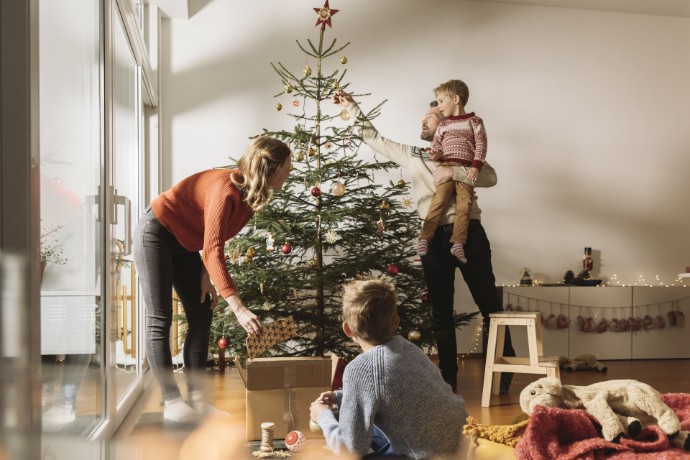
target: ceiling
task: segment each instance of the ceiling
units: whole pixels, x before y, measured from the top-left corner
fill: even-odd
[[[690,0],[471,0],[475,1],[486,1],[502,3],[533,5],[593,10],[628,13],[679,17],[690,17]],[[145,0],[145,3],[157,4],[165,16],[177,19],[188,19],[211,0]],[[319,0],[314,0],[317,4]]]
[[[640,14],[681,17],[690,17],[690,0],[474,0],[477,1],[489,1],[501,3],[521,4],[569,8],[606,11],[615,12]]]

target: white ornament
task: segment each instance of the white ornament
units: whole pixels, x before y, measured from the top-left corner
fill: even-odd
[[[325,241],[331,244],[337,242],[340,238],[334,230],[329,230],[324,236]]]

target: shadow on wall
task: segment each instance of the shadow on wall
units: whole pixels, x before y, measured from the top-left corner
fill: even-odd
[[[188,0],[189,16],[189,18],[191,18],[205,7],[212,1],[210,0]]]

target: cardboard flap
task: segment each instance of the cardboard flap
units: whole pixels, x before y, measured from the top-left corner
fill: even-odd
[[[246,371],[243,367],[241,363],[241,361],[239,357],[235,357],[234,360],[235,365],[237,369],[245,387],[247,386],[247,378]]]
[[[332,362],[330,358],[312,357],[273,357],[271,358],[257,358],[247,362],[245,370],[238,366],[241,375],[246,374],[243,378],[247,389],[251,391],[287,388],[320,387],[331,387]]]

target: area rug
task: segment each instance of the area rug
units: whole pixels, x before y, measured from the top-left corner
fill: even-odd
[[[515,458],[523,460],[589,460],[612,459],[622,460],[641,459],[669,460],[690,459],[690,453],[670,446],[667,436],[656,426],[645,427],[635,439],[622,438],[620,443],[609,442],[600,435],[598,421],[583,410],[552,408],[538,406],[531,416],[527,430],[515,449]],[[690,394],[680,393],[669,393],[661,396],[663,401],[679,416],[682,430],[690,430]]]

